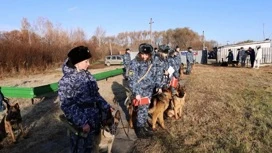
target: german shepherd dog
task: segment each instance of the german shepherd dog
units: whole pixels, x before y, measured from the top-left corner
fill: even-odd
[[[117,110],[113,118],[113,123],[111,122],[109,122],[102,128],[101,133],[101,139],[99,145],[99,150],[100,152],[104,152],[107,151],[107,153],[111,153],[112,148],[115,137],[115,133],[116,135],[117,128],[121,119],[121,114],[119,110]]]
[[[119,110],[117,110],[114,116],[113,116],[111,112],[108,112],[107,117],[107,119],[103,124],[100,134],[96,137],[95,138],[95,143],[96,141],[94,148],[93,152],[103,152],[107,151],[107,153],[111,153],[112,148],[116,133],[118,125],[121,119],[121,114]],[[68,132],[72,132],[76,133],[80,136],[83,137],[87,137],[87,134],[82,132],[82,129],[78,127],[73,124],[66,118],[64,114],[61,114],[59,117],[62,122],[66,125]]]
[[[174,94],[172,101],[173,99],[173,103],[174,109],[171,109],[167,111],[167,115],[170,117],[176,116],[175,117],[175,119],[178,119],[182,117],[181,114],[182,116],[182,110],[185,103],[185,99],[186,95],[185,88],[184,86],[179,85],[177,89],[177,93],[175,93],[175,96]]]
[[[124,100],[124,104],[127,108],[129,116],[128,123],[129,121],[129,127],[132,128],[134,127],[133,123],[135,123],[136,119],[137,112],[136,111],[133,105],[132,98],[133,100],[133,97],[131,92],[127,87],[126,89],[126,95],[127,97],[125,101]]]
[[[166,109],[167,109],[172,98],[172,95],[171,90],[167,89],[168,90],[164,90],[162,94],[157,95],[152,99],[152,103],[154,104],[152,108],[151,109],[150,108],[148,112],[152,117],[152,129],[155,130],[156,130],[156,123],[158,119],[159,121],[159,123],[163,129],[165,129],[164,120],[164,113]]]
[[[0,124],[0,137],[1,142],[9,133],[10,135],[13,143],[16,143],[16,140],[14,134],[14,130],[20,129],[23,136],[24,137],[26,137],[26,134],[23,128],[22,122],[22,118],[21,116],[19,104],[17,103],[14,105],[12,105],[10,104],[8,99],[6,97],[4,100],[5,104],[6,102],[7,108],[7,115],[4,116]]]

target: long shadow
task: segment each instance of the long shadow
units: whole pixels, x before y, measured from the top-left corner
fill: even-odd
[[[112,90],[114,95],[114,99],[118,104],[121,108],[124,113],[125,113],[127,121],[129,119],[129,115],[128,112],[127,107],[124,103],[127,97],[127,81],[125,80],[123,80],[123,84],[121,84],[115,81],[112,84]]]
[[[69,147],[69,141],[66,134],[66,130],[64,125],[58,119],[59,110],[60,110],[59,106],[59,102],[56,102],[58,97],[57,93],[54,93],[41,98],[40,101],[36,101],[33,106],[31,104],[21,110],[22,114],[23,122],[22,122],[27,134],[27,139],[22,139],[20,136],[17,144],[8,146],[0,151],[6,151],[15,153],[28,152],[44,153],[51,152],[59,152],[64,149]]]

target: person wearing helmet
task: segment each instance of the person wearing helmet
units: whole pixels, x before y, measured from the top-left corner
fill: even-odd
[[[134,107],[137,111],[136,120],[135,131],[138,138],[147,138],[153,135],[152,131],[148,128],[146,126],[147,121],[148,117],[148,112],[149,106],[156,80],[156,70],[151,61],[152,57],[153,48],[150,44],[144,43],[139,45],[139,52],[137,56],[130,63],[130,68],[128,77],[129,87],[131,91],[134,98],[134,104],[133,102]]]

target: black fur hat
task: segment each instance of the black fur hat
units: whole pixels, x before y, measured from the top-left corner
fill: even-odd
[[[73,65],[74,65],[84,60],[91,58],[91,54],[88,48],[88,47],[83,46],[79,46],[77,47],[76,47],[69,51],[68,56],[69,59]]]
[[[147,54],[151,54],[153,52],[153,48],[152,45],[145,43],[143,43],[139,45],[139,52],[142,53]]]
[[[158,52],[160,52],[168,54],[171,49],[168,45],[160,45],[159,48]]]

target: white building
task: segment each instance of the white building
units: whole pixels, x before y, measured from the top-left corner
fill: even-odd
[[[223,58],[223,61],[227,61],[226,57],[228,56],[228,51],[230,48],[233,52],[234,58],[235,61],[236,59],[238,51],[236,50],[242,47],[246,50],[250,47],[254,49],[256,51],[257,46],[261,46],[262,50],[262,54],[263,56],[261,62],[262,63],[272,63],[272,41],[270,40],[266,40],[264,41],[259,41],[248,43],[239,44],[231,45],[227,45],[218,47],[217,58],[218,61],[222,61]]]

